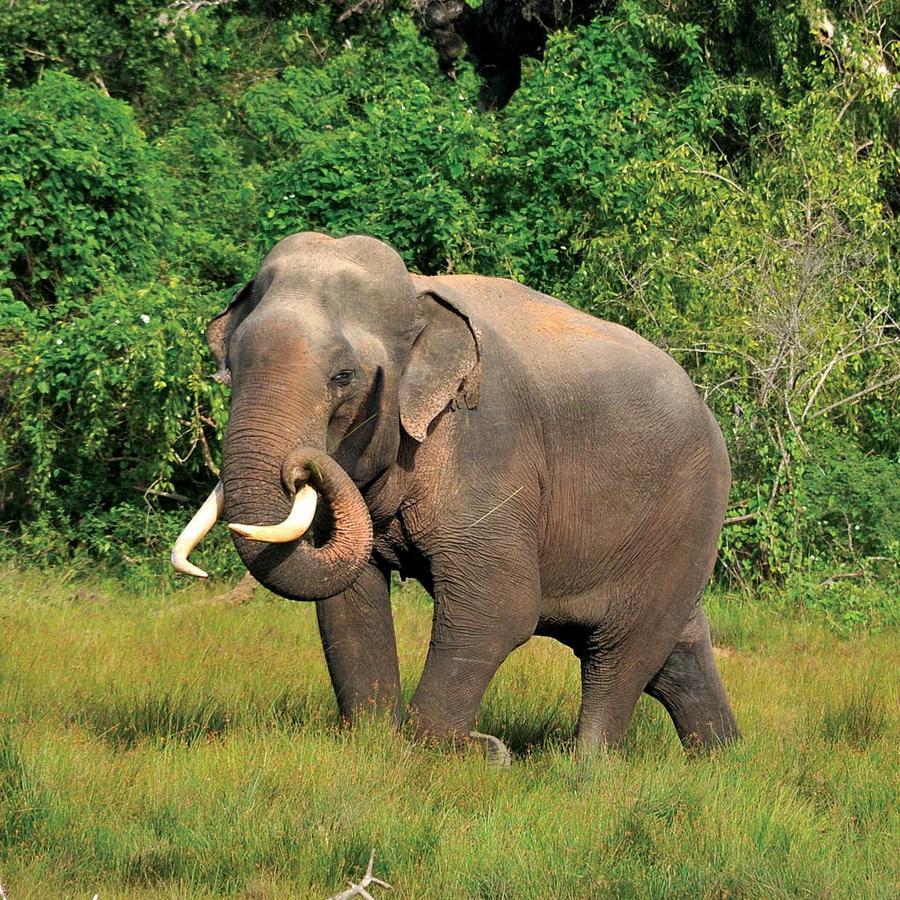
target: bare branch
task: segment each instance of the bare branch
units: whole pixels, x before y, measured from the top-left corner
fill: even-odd
[[[349,900],[354,897],[358,896],[363,898],[363,900],[375,900],[372,896],[366,889],[372,884],[380,886],[388,890],[392,890],[392,886],[377,878],[373,874],[375,851],[373,847],[365,875],[359,884],[349,881],[350,887],[338,894],[332,896],[327,900]]]
[[[201,421],[198,431],[198,435],[205,466],[214,476],[218,478],[220,473],[219,467],[214,462],[206,435]]]
[[[61,57],[52,55],[36,49],[28,47],[22,44],[17,44],[16,46],[21,47],[25,54],[31,58],[36,59],[47,60],[60,63],[65,62]],[[4,895],[0,894],[0,898]]]
[[[852,349],[846,349],[836,354],[829,362],[823,370],[817,383],[810,395],[800,417],[801,421],[805,419],[812,407],[815,400],[833,369],[838,363],[867,352],[900,343],[900,338]],[[853,346],[863,335],[862,331],[849,346]]]
[[[679,352],[699,354],[724,355],[733,355],[733,351],[729,350],[715,350],[700,346],[696,347],[670,347],[667,352],[672,354]]]
[[[235,0],[173,0],[168,7],[173,12],[161,12],[157,18],[157,24],[163,29],[167,29],[164,33],[166,38],[172,38],[174,34],[174,26],[183,19],[198,12],[202,9],[219,7],[235,2]]]
[[[865,573],[861,570],[859,571],[844,573],[837,573],[830,576],[821,582],[817,586],[822,587],[827,586],[841,579],[845,579],[862,577]]]
[[[135,484],[134,489],[142,493],[146,499],[148,495],[156,496],[186,504],[191,502],[189,497],[176,493],[168,492],[156,489],[151,486],[145,488]]]
[[[726,518],[723,523],[724,526],[727,526],[756,520],[758,516],[757,512],[752,512],[746,514],[734,517]]]
[[[696,175],[701,175],[716,179],[732,187],[740,193],[744,194],[744,189],[738,184],[732,180],[718,173],[703,169],[699,169],[695,170],[685,170],[687,174]]]
[[[744,380],[744,376],[740,375],[734,375],[712,386],[706,385],[702,386],[703,397],[706,401],[717,392],[727,386],[737,383],[742,383]]]
[[[384,0],[360,0],[344,10],[339,16],[337,22],[341,23],[353,16],[373,7],[382,8],[384,5]],[[339,1],[336,5],[342,5]]]
[[[105,96],[110,97],[109,91],[104,80],[100,74],[95,72],[89,75],[88,79],[97,85]]]
[[[848,98],[838,114],[835,122],[840,123],[852,104],[859,95],[860,91],[854,91]]]
[[[814,413],[811,418],[815,418],[825,414],[836,408],[855,401],[867,395],[876,391],[887,387],[900,380],[900,373],[897,373],[889,378],[868,387],[851,395],[833,403]]]
[[[787,471],[789,478],[791,458],[784,445],[777,420],[773,422],[776,439],[776,443],[781,454],[778,467],[773,480],[772,487],[767,506],[770,510],[775,502],[781,480],[782,473]]]
[[[326,58],[326,51],[318,46],[308,28],[304,28],[301,33],[307,39],[320,62],[324,62]]]

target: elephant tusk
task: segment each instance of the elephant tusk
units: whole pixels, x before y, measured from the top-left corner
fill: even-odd
[[[184,574],[207,579],[207,573],[189,561],[188,557],[221,516],[224,503],[223,487],[220,480],[209,496],[184,529],[176,541],[170,557],[172,564],[176,570]]]
[[[229,528],[238,535],[251,540],[274,543],[285,543],[298,539],[309,529],[314,517],[318,499],[318,494],[312,486],[307,484],[295,495],[290,514],[283,522],[270,526],[258,526],[230,523]]]

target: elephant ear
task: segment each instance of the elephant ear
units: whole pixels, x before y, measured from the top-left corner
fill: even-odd
[[[234,331],[254,308],[253,295],[254,283],[251,279],[235,296],[227,308],[212,319],[206,328],[206,339],[217,365],[217,371],[212,377],[217,382],[230,384],[231,376],[228,360],[228,345]]]
[[[433,420],[448,406],[455,409],[465,405],[469,410],[477,407],[480,384],[481,354],[481,335],[463,309],[463,298],[454,290],[437,284],[418,294],[416,323],[419,332],[411,348],[409,358],[401,378],[399,388],[400,419],[405,431],[418,442],[423,441]]]

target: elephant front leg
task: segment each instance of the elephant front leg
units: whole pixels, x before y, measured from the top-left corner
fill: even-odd
[[[471,737],[483,741],[491,736],[471,734],[483,695],[495,672],[512,651],[531,637],[537,624],[540,593],[537,569],[520,561],[528,555],[520,554],[515,560],[484,552],[470,565],[456,560],[453,577],[435,579],[435,609],[432,636],[422,677],[410,705],[409,716],[418,737],[464,741]],[[485,568],[484,559],[491,559],[490,571]]]
[[[351,723],[363,713],[374,711],[390,715],[395,724],[399,723],[401,709],[399,668],[390,600],[389,574],[371,564],[365,567],[354,585],[339,595],[317,602],[317,618],[327,665],[342,718]]]

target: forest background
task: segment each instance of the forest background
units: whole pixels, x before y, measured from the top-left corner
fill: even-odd
[[[478,77],[464,64],[455,82],[443,76],[406,3],[213,2],[17,0],[0,6],[0,551],[20,563],[101,569],[135,583],[166,580],[170,543],[213,482],[227,413],[227,389],[215,383],[202,332],[277,239],[295,231],[362,232],[387,240],[419,273],[472,272],[515,278],[589,312],[630,326],[668,351],[686,368],[718,418],[730,449],[735,482],[717,572],[731,587],[767,592],[819,611],[841,632],[896,623],[900,554],[900,333],[897,328],[900,185],[900,85],[896,65],[900,20],[898,0],[829,4],[751,0],[627,0],[606,4],[594,21],[550,34],[543,60],[526,60],[522,86],[502,111],[477,111]],[[223,533],[206,549],[207,569],[236,574],[241,566]]]

